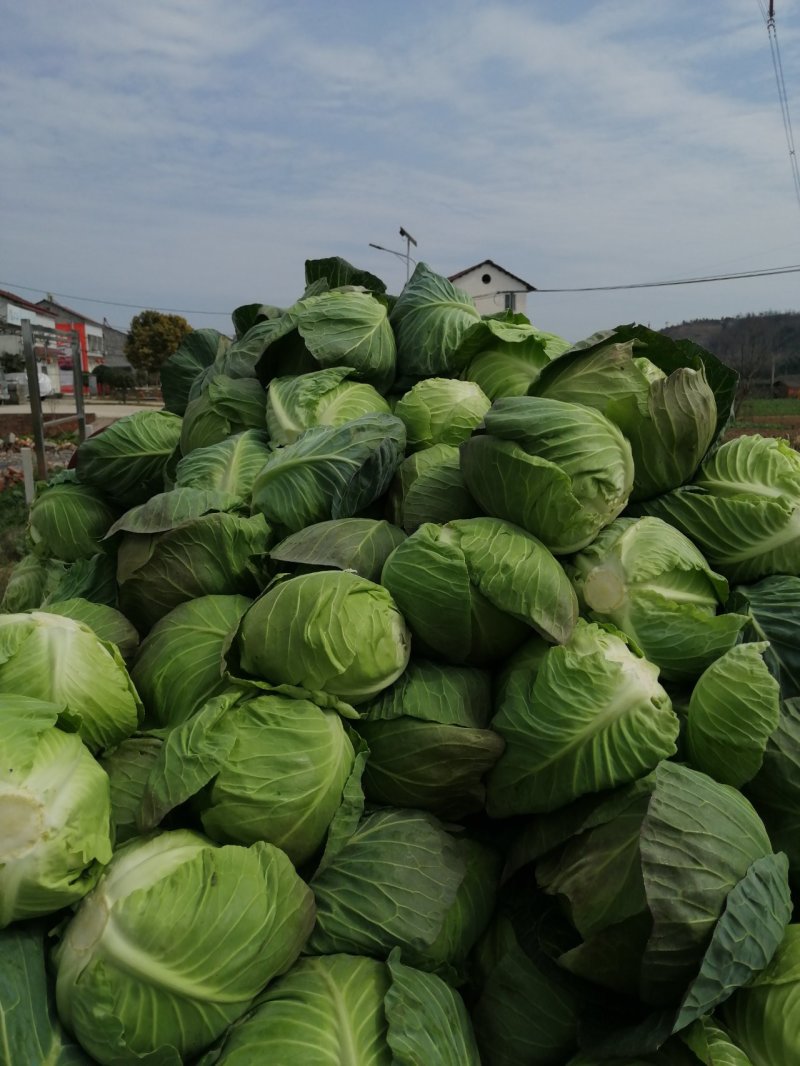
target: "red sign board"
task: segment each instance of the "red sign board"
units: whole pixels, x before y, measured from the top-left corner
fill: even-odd
[[[75,333],[78,339],[81,369],[84,373],[89,371],[88,356],[88,348],[86,336],[86,328],[84,323],[62,322],[56,322],[55,327],[57,332],[62,335],[63,339],[57,340],[58,356],[58,362],[61,370],[67,370],[71,368],[73,355],[71,333]],[[68,381],[62,376],[61,391],[65,393],[73,393],[73,387],[71,374]]]

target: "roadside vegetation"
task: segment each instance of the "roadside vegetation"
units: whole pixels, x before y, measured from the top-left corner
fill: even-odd
[[[16,563],[24,555],[25,541],[25,529],[27,521],[27,509],[23,485],[13,485],[0,494],[0,597],[4,591],[11,571]]]

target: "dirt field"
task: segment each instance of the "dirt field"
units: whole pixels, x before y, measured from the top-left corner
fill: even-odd
[[[787,439],[793,447],[800,449],[800,409],[794,412],[756,413],[745,410],[740,414],[735,423],[726,433],[725,439],[731,439],[747,434],[758,434],[769,437],[781,437]]]

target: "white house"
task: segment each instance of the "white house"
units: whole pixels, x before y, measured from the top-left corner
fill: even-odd
[[[528,292],[537,291],[533,285],[502,267],[490,259],[486,259],[477,264],[450,276],[449,280],[458,288],[466,292],[471,296],[481,314],[490,314],[500,312],[506,309],[526,314],[526,297]]]
[[[17,374],[24,380],[24,373],[19,370],[23,354],[21,323],[25,318],[31,323],[35,355],[40,368],[49,378],[51,391],[58,391],[59,385],[58,350],[58,337],[54,315],[12,292],[0,290],[0,378],[5,374]],[[45,386],[40,383],[40,391],[45,395]]]

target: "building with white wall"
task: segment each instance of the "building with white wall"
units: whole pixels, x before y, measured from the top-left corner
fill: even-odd
[[[486,260],[450,276],[449,280],[458,288],[468,293],[473,299],[477,308],[482,315],[492,314],[508,310],[526,314],[526,298],[528,293],[536,290],[533,285],[487,258]]]
[[[23,348],[21,330],[21,322],[26,319],[30,321],[33,333],[34,351],[40,368],[50,380],[52,391],[58,391],[60,383],[58,361],[58,340],[55,317],[44,309],[12,292],[0,290],[0,373],[21,373],[23,366]]]

